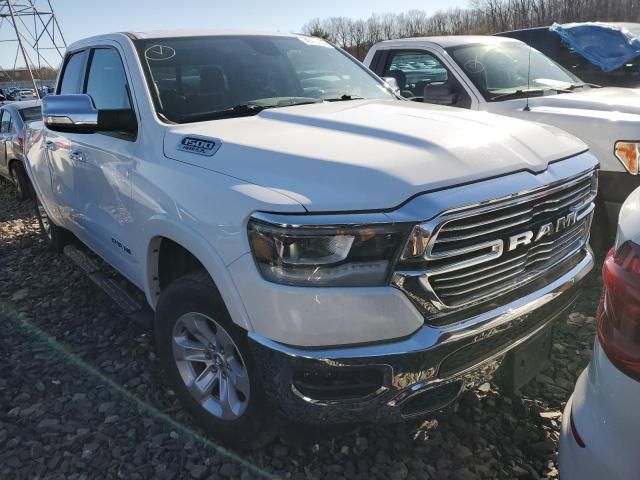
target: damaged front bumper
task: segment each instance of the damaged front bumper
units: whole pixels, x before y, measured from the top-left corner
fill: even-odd
[[[465,389],[472,388],[492,378],[506,353],[548,329],[575,301],[579,290],[573,287],[594,267],[591,249],[585,248],[573,263],[554,275],[554,280],[542,283],[539,289],[510,303],[451,324],[441,326],[425,325],[408,338],[392,342],[325,349],[306,349],[284,345],[254,334],[248,335],[265,391],[271,404],[290,419],[309,423],[398,422],[442,409],[457,398]]]

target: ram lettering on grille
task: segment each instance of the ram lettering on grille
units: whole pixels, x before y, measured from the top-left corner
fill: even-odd
[[[425,273],[430,293],[430,302],[442,310],[446,310],[487,300],[509,291],[534,279],[578,253],[586,244],[591,221],[597,182],[596,175],[592,172],[558,185],[549,186],[488,206],[473,207],[443,215],[434,231],[425,256]]]

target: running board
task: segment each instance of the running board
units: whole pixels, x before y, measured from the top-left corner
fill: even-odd
[[[68,257],[102,290],[127,314],[132,322],[147,330],[153,329],[154,312],[147,306],[142,304],[115,281],[101,272],[98,264],[87,255],[76,247],[72,245],[68,245],[64,247],[64,253]]]

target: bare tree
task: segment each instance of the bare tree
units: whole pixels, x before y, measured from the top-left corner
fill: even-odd
[[[330,39],[330,33],[324,29],[324,22],[318,18],[314,18],[305,24],[302,28],[302,32],[306,34],[318,37],[325,39]]]
[[[397,21],[398,20],[396,15],[392,13],[387,13],[382,16],[381,21],[382,36],[383,40],[387,40],[392,39],[398,36]]]
[[[357,20],[352,23],[351,28],[352,51],[354,55],[358,58],[362,58],[365,56],[370,45],[367,45],[366,39],[367,29],[367,24],[362,20]]]

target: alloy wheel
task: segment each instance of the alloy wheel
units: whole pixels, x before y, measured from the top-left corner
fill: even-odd
[[[216,417],[226,420],[234,420],[242,416],[248,407],[250,391],[250,383],[246,365],[232,337],[218,322],[203,314],[195,312],[189,312],[179,317],[174,327],[172,339],[172,347],[175,364],[184,383],[191,395],[203,408]]]

